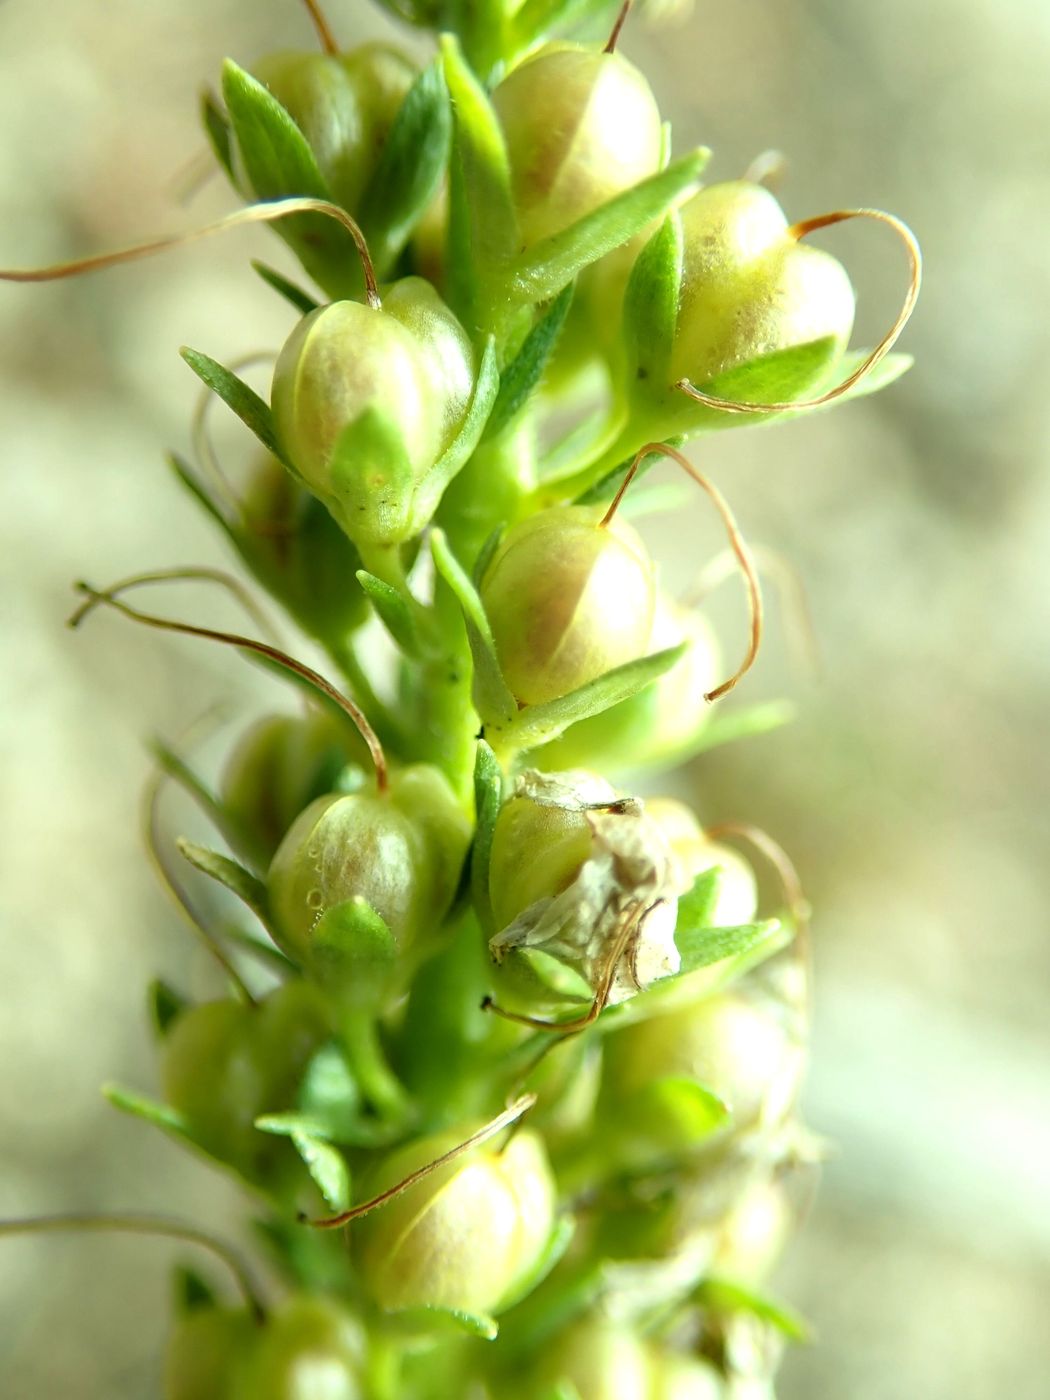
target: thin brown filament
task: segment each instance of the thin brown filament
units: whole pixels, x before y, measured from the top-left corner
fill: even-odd
[[[305,6],[315,27],[323,52],[330,56],[338,56],[339,49],[333,33],[323,12],[317,0],[304,0]]]
[[[188,158],[169,178],[169,185],[172,195],[178,204],[184,206],[190,203],[216,174],[219,168],[216,164],[211,150],[204,147]]]
[[[104,593],[116,595],[129,589],[176,582],[208,582],[216,584],[228,591],[252,621],[277,644],[280,640],[273,623],[249,591],[234,575],[212,566],[177,566],[164,569],[139,573],[112,584]]]
[[[898,339],[911,316],[918,298],[922,277],[922,254],[916,237],[903,221],[883,211],[872,209],[853,209],[836,211],[797,223],[787,230],[788,236],[797,240],[816,230],[856,218],[867,218],[887,225],[898,235],[905,247],[909,261],[910,277],[908,290],[899,313],[891,328],[875,348],[856,369],[832,389],[811,399],[759,404],[723,399],[706,393],[684,378],[676,382],[675,387],[702,404],[728,413],[743,414],[766,414],[815,408],[831,403],[846,394],[884,359]]]
[[[624,0],[604,49],[604,53],[611,54],[615,52],[620,36],[632,6],[633,0]]]
[[[240,518],[244,518],[243,504],[221,466],[211,438],[208,422],[210,409],[217,399],[216,393],[206,386],[198,397],[191,424],[191,438],[194,452],[200,464],[219,490],[227,505],[233,509]],[[276,356],[271,352],[256,352],[234,361],[229,367],[235,373],[265,363],[272,363]]]
[[[111,1232],[163,1237],[195,1245],[208,1250],[226,1265],[235,1279],[256,1322],[265,1320],[265,1310],[248,1267],[234,1247],[198,1228],[168,1217],[128,1212],[72,1212],[17,1220],[0,1220],[0,1237],[24,1234],[43,1234],[88,1231]]]
[[[747,843],[764,857],[776,873],[781,885],[784,901],[796,927],[795,943],[802,963],[808,989],[812,979],[812,954],[809,927],[811,908],[805,895],[797,869],[784,848],[771,836],[761,828],[749,823],[728,821],[704,829],[704,835],[709,839],[718,840],[725,836],[734,837]]]
[[[534,1093],[523,1095],[502,1112],[465,1140],[415,1171],[378,1195],[334,1217],[310,1219],[300,1215],[300,1221],[318,1229],[334,1229],[339,1228],[387,1204],[445,1165],[477,1147],[520,1119],[536,1104],[537,1097]]]
[[[555,1022],[521,1013],[512,1012],[500,1007],[491,996],[484,997],[480,1007],[503,1019],[538,1030],[560,1035],[578,1034],[593,1024],[608,1005],[618,965],[644,920],[656,905],[645,906],[636,905],[614,942],[604,967],[592,1003],[586,1012],[568,1021]]]
[[[788,632],[802,668],[816,676],[821,670],[819,648],[806,590],[798,570],[790,560],[779,552],[766,546],[751,545],[751,553],[760,575],[772,581],[780,599],[782,611],[790,621]],[[686,592],[679,600],[681,607],[696,608],[718,586],[737,571],[737,563],[731,550],[726,550],[717,555],[699,572]]]
[[[709,703],[731,691],[752,667],[759,652],[763,633],[763,606],[760,582],[751,552],[737,524],[730,506],[718,488],[677,449],[667,444],[653,442],[645,445],[636,454],[614,498],[600,524],[604,528],[610,523],[625,493],[644,459],[651,454],[669,456],[708,494],[720,515],[747,589],[749,609],[749,641],[744,659],[731,677],[703,696]]]
[[[256,1000],[226,951],[214,933],[209,929],[172,869],[163,851],[159,818],[159,802],[168,774],[158,765],[152,773],[143,793],[142,810],[142,824],[144,841],[150,863],[159,882],[206,949],[220,965],[246,1004],[255,1006]]]
[[[364,235],[356,221],[341,207],[329,201],[307,197],[295,197],[276,201],[251,205],[206,225],[177,234],[170,234],[126,248],[38,268],[0,270],[0,280],[22,283],[34,283],[59,280],[106,269],[179,248],[208,237],[252,224],[275,222],[287,217],[314,212],[335,219],[348,231],[353,239],[362,263],[368,306],[378,310],[381,306],[375,272]]]
[[[382,745],[363,712],[353,701],[336,689],[320,674],[277,648],[252,638],[159,617],[139,611],[120,600],[117,595],[118,589],[98,590],[83,581],[75,587],[87,599],[71,616],[68,625],[75,629],[100,605],[109,606],[129,619],[157,629],[212,640],[260,655],[303,679],[334,703],[351,719],[368,748],[374,765],[378,792],[383,793],[388,789],[388,769]],[[119,586],[120,592],[137,586],[138,580],[132,578]]]

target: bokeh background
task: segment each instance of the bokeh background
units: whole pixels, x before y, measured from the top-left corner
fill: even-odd
[[[783,1268],[778,1286],[816,1322],[818,1344],[787,1359],[783,1400],[1035,1400],[1048,1394],[1050,1272],[1050,889],[1050,635],[1050,399],[1045,392],[1050,294],[1050,9],[1040,0],[745,0],[698,4],[661,31],[632,21],[623,47],[651,76],[682,144],[713,145],[712,179],[740,175],[757,151],[777,146],[790,157],[782,196],[792,218],[856,203],[894,208],[920,232],[928,261],[925,294],[905,341],[918,367],[886,395],[776,430],[729,434],[693,453],[729,493],[750,536],[791,556],[808,591],[822,658],[817,678],[794,669],[779,609],[752,695],[792,694],[801,714],[790,729],[716,752],[675,779],[707,817],[757,820],[790,844],[815,905],[819,979],[808,1116],[837,1145],[814,1213]],[[185,447],[195,383],[174,352],[185,341],[225,358],[280,342],[289,317],[246,268],[246,254],[282,259],[273,237],[257,230],[78,283],[0,289],[0,792],[0,1217],[79,1207],[159,1207],[227,1228],[241,1207],[222,1179],[101,1101],[102,1080],[154,1085],[142,987],[155,972],[204,993],[212,974],[152,884],[137,838],[137,795],[148,769],[142,741],[154,731],[172,735],[215,701],[257,711],[279,694],[234,657],[98,619],[83,636],[64,631],[71,582],[175,563],[224,561],[221,547],[165,472],[161,447]],[[204,220],[232,203],[217,180],[180,206],[174,177],[199,150],[195,93],[228,52],[244,62],[272,48],[312,43],[306,17],[295,0],[4,1],[0,5],[0,265],[34,264]],[[0,1255],[0,1392],[10,1400],[154,1395],[172,1248],[147,1241],[73,1238],[4,1241]],[[860,343],[877,339],[902,294],[903,261],[887,234],[862,225],[825,236],[854,272],[861,296]],[[649,532],[681,587],[718,542],[700,507]],[[391,31],[361,0],[328,0],[333,22],[345,41]],[[714,609],[732,647],[743,616],[727,585]],[[183,606],[226,616],[197,592]]]

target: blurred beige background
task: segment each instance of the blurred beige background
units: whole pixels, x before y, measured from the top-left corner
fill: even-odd
[[[713,145],[712,179],[739,175],[756,152],[777,145],[791,158],[782,197],[792,218],[855,203],[894,208],[920,232],[929,268],[922,304],[905,339],[918,367],[887,395],[772,432],[728,434],[694,453],[730,494],[750,535],[792,556],[809,590],[824,663],[819,683],[791,675],[778,614],[753,694],[794,693],[803,715],[791,729],[702,759],[679,782],[708,816],[758,820],[791,845],[817,909],[818,1001],[808,1115],[838,1146],[813,1217],[784,1267],[779,1288],[816,1321],[820,1344],[787,1360],[783,1400],[1036,1400],[1048,1393],[1050,1273],[1050,931],[1048,927],[1050,400],[1044,391],[1050,295],[1050,9],[1040,0],[742,0],[698,4],[690,17],[658,33],[632,20],[624,50],[647,69],[683,144]],[[236,658],[99,619],[81,636],[64,631],[72,578],[223,558],[220,545],[165,473],[161,448],[185,445],[195,383],[174,352],[185,341],[226,359],[280,340],[289,317],[246,268],[247,254],[282,260],[276,241],[259,230],[82,282],[0,289],[0,554],[4,575],[0,664],[0,1067],[0,1217],[74,1207],[157,1207],[227,1225],[235,1196],[214,1174],[103,1104],[97,1086],[110,1078],[149,1088],[154,1073],[142,989],[154,971],[204,991],[212,974],[151,883],[135,832],[145,736],[177,731],[216,699],[258,708],[273,692]],[[172,176],[198,149],[196,89],[228,53],[241,60],[312,37],[295,0],[154,0],[0,1],[0,265],[34,264],[196,222],[231,206],[218,180],[185,209],[172,196]],[[50,1239],[0,1243],[0,1391],[9,1400],[113,1400],[154,1394],[172,1249],[139,1240]],[[826,235],[857,276],[861,341],[877,339],[902,291],[902,259],[886,234],[861,226]],[[650,531],[678,585],[718,539],[698,503],[695,516]],[[356,0],[328,0],[332,21],[346,42],[387,29]],[[729,586],[715,608],[731,647],[742,619]],[[215,604],[187,592],[185,610]]]

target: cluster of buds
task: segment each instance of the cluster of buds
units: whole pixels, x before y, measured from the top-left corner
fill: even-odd
[[[308,695],[305,710],[272,715],[242,731],[215,786],[162,744],[149,829],[157,868],[226,978],[224,996],[196,1004],[161,983],[150,994],[161,1059],[159,1098],[113,1087],[111,1100],[202,1153],[250,1187],[286,1298],[269,1306],[249,1283],[239,1307],[187,1272],[164,1374],[168,1400],[760,1400],[800,1321],[767,1293],[768,1278],[806,1195],[815,1147],[796,1116],[809,1013],[806,906],[790,861],[768,836],[740,823],[707,828],[687,805],[622,787],[768,722],[768,706],[720,718],[715,705],[748,673],[764,620],[756,565],[724,498],[678,449],[686,438],[815,408],[890,381],[908,362],[889,353],[918,291],[918,249],[900,221],[863,209],[790,224],[771,192],[746,178],[701,186],[706,149],[676,156],[648,81],[618,50],[626,5],[604,46],[560,38],[573,6],[497,3],[444,10],[438,56],[425,68],[386,43],[341,50],[317,4],[309,3],[322,48],[227,65],[203,112],[215,155],[247,206],[205,231],[268,222],[297,257],[314,291],[263,265],[263,279],[296,309],[266,400],[210,355],[185,350],[187,363],[261,441],[239,474],[219,467],[199,413],[196,464],[173,457],[178,476],[222,530],[250,577],[327,656],[326,676],[262,639],[155,616],[127,600],[139,586],[181,576],[225,584],[258,616],[241,583],[206,568],[146,574],[85,595],[74,622],[105,606],[136,622],[224,643],[267,662]],[[624,499],[637,473],[660,454],[675,460],[716,504],[747,589],[751,625],[743,662],[727,676],[728,639],[666,590]],[[893,329],[872,352],[848,355],[855,295],[842,264],[802,241],[810,231],[863,213],[898,231],[912,259],[912,287]],[[180,840],[173,856],[155,802],[165,778],[176,778],[212,819],[225,851]],[[233,891],[253,925],[210,911],[188,884],[205,876]],[[177,239],[6,278],[32,280],[90,270],[177,244]],[[741,841],[779,876],[780,902],[767,909]],[[586,363],[605,386],[598,423],[576,372]],[[426,28],[436,14],[420,0],[389,0],[396,14]]]

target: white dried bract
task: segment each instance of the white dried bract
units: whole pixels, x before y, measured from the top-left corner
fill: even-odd
[[[691,885],[659,827],[647,817],[641,800],[618,797],[613,787],[589,773],[566,772],[550,775],[527,769],[518,779],[515,794],[541,805],[584,813],[592,832],[591,852],[570,884],[561,893],[536,900],[489,941],[490,954],[498,964],[512,949],[536,949],[570,966],[607,1005],[621,1002],[680,969],[680,957],[674,939],[678,899]]]

